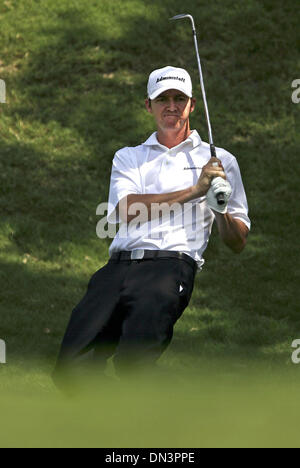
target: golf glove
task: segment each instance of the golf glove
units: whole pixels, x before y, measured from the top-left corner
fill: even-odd
[[[230,183],[226,180],[221,177],[217,177],[212,180],[211,186],[206,196],[207,203],[210,209],[223,214],[227,213],[228,202],[232,193],[232,189]],[[216,196],[220,193],[224,193],[224,198],[225,202],[223,205],[219,205]]]

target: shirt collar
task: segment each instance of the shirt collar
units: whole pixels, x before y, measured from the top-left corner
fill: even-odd
[[[198,133],[197,130],[193,130],[190,136],[177,147],[179,147],[184,145],[185,144],[192,144],[193,149],[194,148],[202,144],[202,142],[201,138]],[[165,147],[159,143],[157,139],[157,132],[154,132],[143,144],[146,146],[156,146]]]

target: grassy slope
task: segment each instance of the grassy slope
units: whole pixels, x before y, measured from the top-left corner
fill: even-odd
[[[153,129],[153,123],[143,108],[146,80],[150,70],[168,63],[189,68],[196,84],[198,78],[189,24],[182,23],[175,26],[167,21],[169,16],[182,12],[182,3],[178,0],[155,2],[149,0],[95,1],[44,0],[11,0],[0,3],[0,76],[7,84],[7,105],[1,105],[0,150],[0,270],[1,284],[0,307],[0,337],[7,341],[10,366],[0,367],[3,375],[32,372],[32,378],[48,386],[47,373],[53,363],[69,314],[84,292],[90,275],[107,261],[109,242],[97,239],[95,232],[97,203],[107,200],[111,163],[115,150],[126,145],[134,145],[144,140]],[[187,0],[184,9],[193,14],[199,29],[200,48],[216,144],[226,148],[238,157],[248,197],[253,227],[247,250],[238,258],[225,249],[215,233],[206,254],[207,264],[202,274],[198,276],[192,303],[177,327],[173,344],[163,359],[164,364],[186,366],[208,360],[236,357],[240,363],[251,357],[285,365],[289,360],[291,340],[299,336],[299,254],[296,248],[299,220],[299,202],[297,160],[299,148],[299,106],[291,103],[291,81],[298,77],[300,37],[294,0],[253,0],[204,2]],[[195,88],[200,104],[192,124],[207,139],[199,88]],[[35,358],[35,371],[32,367],[30,358]]]

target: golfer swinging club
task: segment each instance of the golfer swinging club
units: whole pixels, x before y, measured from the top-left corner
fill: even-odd
[[[236,158],[224,149],[217,148],[217,158],[211,158],[209,144],[202,141],[197,131],[190,129],[190,114],[194,111],[196,102],[192,94],[192,84],[190,76],[186,70],[170,66],[151,72],[148,84],[148,97],[145,102],[147,111],[153,116],[157,129],[144,144],[134,147],[127,147],[117,151],[113,161],[109,197],[108,222],[121,225],[109,249],[110,258],[107,264],[92,276],[85,296],[73,312],[63,340],[54,375],[67,369],[76,358],[88,350],[94,349],[94,356],[103,367],[113,354],[116,373],[120,376],[130,369],[138,369],[155,363],[171,341],[175,324],[188,305],[191,298],[196,273],[200,272],[204,263],[203,254],[207,246],[214,220],[224,243],[235,253],[239,253],[244,249],[250,226],[247,201],[239,168]],[[219,206],[216,197],[218,193],[223,193],[226,202]]]

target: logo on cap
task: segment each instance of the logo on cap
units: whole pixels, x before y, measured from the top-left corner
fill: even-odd
[[[157,79],[156,83],[158,83],[164,80],[178,80],[184,83],[186,82],[185,78],[175,77],[169,76],[171,77],[166,76],[168,77],[162,77]]]

